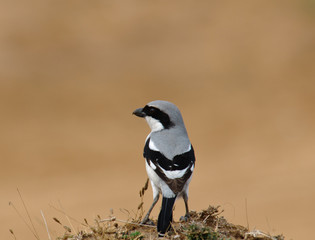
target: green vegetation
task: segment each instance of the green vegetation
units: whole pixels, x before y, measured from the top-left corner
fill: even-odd
[[[192,224],[188,226],[188,228],[186,234],[188,240],[218,240],[219,238],[217,233],[212,231],[209,227],[200,227],[196,224]]]

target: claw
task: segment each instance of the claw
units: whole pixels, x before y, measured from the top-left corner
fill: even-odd
[[[179,221],[182,222],[188,222],[189,218],[190,218],[190,214],[188,213],[186,214],[184,215],[186,216],[181,216]]]
[[[141,222],[141,224],[147,225],[151,225],[154,226],[154,222],[150,219],[145,217]]]

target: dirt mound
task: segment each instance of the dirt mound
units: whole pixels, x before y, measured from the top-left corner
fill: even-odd
[[[258,230],[250,231],[245,227],[229,223],[223,216],[219,216],[224,210],[220,210],[220,206],[214,207],[210,205],[207,209],[200,212],[190,211],[191,216],[188,222],[174,222],[171,229],[166,237],[168,239],[179,239],[202,240],[202,239],[217,240],[221,239],[224,240],[244,239],[251,240],[284,240],[283,235],[273,236]],[[64,235],[58,238],[61,240],[84,240],[119,239],[129,239],[133,240],[138,239],[156,239],[157,237],[156,227],[152,225],[146,225],[140,224],[140,221],[142,214],[136,214],[136,220],[135,218],[125,222],[112,216],[107,219],[103,219],[99,216],[95,220],[95,224],[91,225],[85,220],[86,229],[76,234],[72,234],[70,228],[66,226],[63,226],[66,231]],[[54,220],[62,225],[57,219]],[[156,221],[152,222],[156,225]],[[141,210],[141,205],[138,210]]]

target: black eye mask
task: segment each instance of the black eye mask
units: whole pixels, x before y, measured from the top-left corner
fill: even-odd
[[[159,109],[155,107],[150,106],[146,106],[143,108],[143,112],[147,115],[145,116],[149,116],[155,119],[160,121],[164,128],[167,129],[171,128],[174,124],[171,121],[168,114],[167,114]]]

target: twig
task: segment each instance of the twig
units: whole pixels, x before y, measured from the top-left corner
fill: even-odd
[[[171,222],[171,226],[174,231],[175,235],[178,236],[179,235],[175,228],[173,224]]]
[[[273,230],[271,230],[269,222],[268,217],[266,217],[266,221],[268,229],[268,234],[272,235],[269,233]]]
[[[246,215],[247,229],[249,230],[250,229],[249,226],[248,214],[247,203],[247,198],[245,198],[245,211]]]
[[[32,220],[29,213],[25,203],[18,188],[17,187],[17,191],[23,204],[24,208],[26,212],[30,222],[32,226],[37,239],[39,239],[39,236],[35,228]]]
[[[10,233],[13,235],[15,240],[16,240],[16,237],[12,229],[9,229]]]
[[[247,239],[248,236],[253,236],[254,238],[261,237],[261,236],[266,237],[272,240],[276,240],[276,238],[271,236],[270,235],[263,232],[259,230],[255,230],[245,233],[245,238],[243,239]]]
[[[77,235],[77,233],[70,220],[67,214],[65,212],[65,216],[69,223],[74,233]],[[58,201],[61,209],[63,210],[63,208],[60,201]]]
[[[223,209],[219,212],[211,215],[212,217],[216,217],[224,212],[224,209]]]
[[[123,220],[117,219],[114,217],[107,219],[102,219],[98,221],[100,223],[108,221],[114,221],[130,224],[140,226],[150,227],[155,228],[155,226],[144,224],[139,223],[135,223]]]
[[[22,219],[25,224],[34,236],[35,238],[39,240],[39,238],[30,226],[19,212],[16,208],[12,202],[9,202],[9,205],[13,207],[13,208],[21,219]]]
[[[44,214],[42,210],[40,210],[42,216],[46,227],[46,232],[47,230],[49,240],[51,240],[51,238],[48,227]]]
[[[65,215],[66,216],[67,216],[72,220],[82,225],[83,226],[88,227],[88,225],[83,223],[68,215],[67,214],[65,211],[61,210],[50,204],[49,205],[50,207],[59,212]]]
[[[116,219],[116,217],[112,217],[108,219],[103,219],[97,221],[100,223],[104,222],[115,221]]]
[[[203,223],[206,223],[206,220],[212,215],[207,215],[205,219],[204,218]]]
[[[220,219],[218,216],[215,228],[215,230],[213,231],[218,232],[219,227],[219,223]]]

